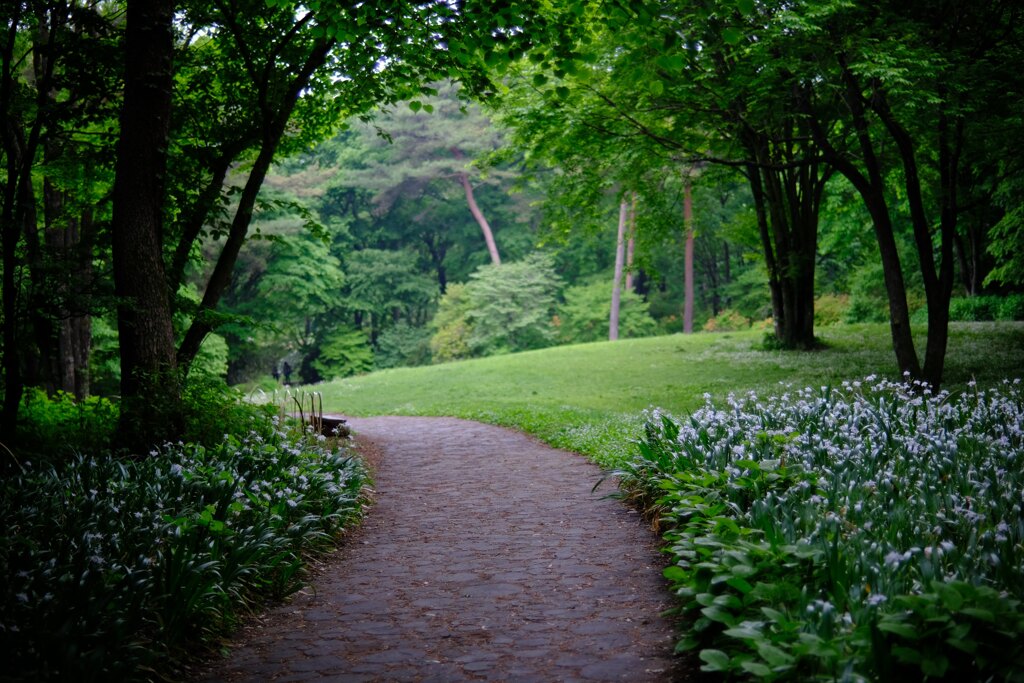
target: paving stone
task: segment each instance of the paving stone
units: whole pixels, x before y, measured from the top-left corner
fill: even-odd
[[[579,456],[550,448],[520,433],[454,418],[349,418],[360,440],[378,451],[374,504],[363,523],[316,573],[312,586],[262,618],[262,627],[244,631],[227,659],[212,663],[193,683],[252,681],[483,681],[677,681],[696,669],[673,658],[673,626],[659,614],[673,603],[663,580],[655,537],[633,510],[590,489],[601,476],[600,470]]]

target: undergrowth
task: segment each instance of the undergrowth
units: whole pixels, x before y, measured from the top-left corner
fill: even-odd
[[[211,642],[264,599],[283,597],[300,587],[305,555],[327,547],[342,528],[360,516],[367,474],[361,462],[317,435],[291,432],[261,419],[247,435],[223,435],[218,445],[167,444],[141,459],[127,459],[104,451],[39,462],[27,461],[0,483],[0,573],[6,580],[0,595],[0,631],[5,667],[0,679],[90,681],[175,679],[174,662],[197,643]]]
[[[763,400],[752,393],[717,407],[710,401],[685,420],[650,411],[637,455],[620,471],[624,485],[659,510],[672,563],[666,570],[687,626],[679,650],[697,649],[705,671],[764,680],[1024,680],[1024,512],[1024,395],[1019,380],[984,391],[972,386],[958,394],[931,394],[923,385],[899,385],[869,377],[866,381],[783,393]]]

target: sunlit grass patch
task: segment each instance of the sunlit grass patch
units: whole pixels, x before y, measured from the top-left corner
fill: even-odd
[[[1024,391],[1018,379],[984,391],[970,384],[963,392],[932,395],[925,387],[895,384],[869,376],[865,381],[778,393],[764,398],[752,393],[711,402],[682,420],[651,411],[638,455],[623,468],[624,484],[642,491],[661,508],[673,564],[666,572],[689,620],[681,649],[698,648],[705,670],[795,680],[811,678],[893,680],[946,677],[951,680],[1018,679],[1024,648]]]

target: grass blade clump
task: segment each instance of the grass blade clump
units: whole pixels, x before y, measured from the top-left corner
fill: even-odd
[[[227,630],[247,608],[266,598],[283,596],[298,589],[304,555],[321,547],[361,513],[367,474],[361,462],[312,434],[291,433],[277,428],[254,431],[243,437],[227,436],[221,445],[169,444],[139,461],[107,454],[79,455],[54,465],[24,464],[24,471],[0,482],[0,574],[8,580],[0,595],[0,629],[9,673],[22,680],[149,680],[191,644]]]
[[[650,411],[637,455],[622,469],[623,483],[653,503],[661,515],[673,563],[665,572],[679,597],[687,628],[679,649],[697,649],[706,671],[773,680],[913,680],[925,677],[959,680],[1023,680],[1024,648],[1024,392],[1018,380],[983,392],[972,386],[958,395],[932,394],[924,385],[892,383],[869,377],[863,382],[845,382],[838,388],[791,390],[763,400],[752,393],[717,407],[710,402],[684,420]]]

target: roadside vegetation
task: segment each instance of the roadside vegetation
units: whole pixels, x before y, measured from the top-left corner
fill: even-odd
[[[882,325],[823,327],[821,350],[811,353],[763,350],[757,332],[668,336],[622,342],[579,345],[423,368],[386,371],[318,386],[329,409],[355,414],[456,415],[520,428],[558,446],[584,453],[619,476],[620,494],[642,509],[661,529],[669,562],[664,574],[677,598],[681,629],[678,651],[697,651],[703,670],[731,677],[770,680],[1019,680],[1024,648],[1024,481],[1021,477],[1024,444],[1024,324],[962,323],[951,326],[947,390],[935,394],[925,385],[878,377],[888,355]]]
[[[196,654],[210,651],[242,618],[301,588],[309,557],[332,547],[341,533],[362,517],[368,473],[360,460],[336,440],[291,428],[274,415],[222,396],[218,405],[191,406],[205,417],[191,423],[216,432],[214,438],[156,445],[148,457],[134,458],[94,446],[93,440],[116,429],[117,407],[100,398],[81,405],[64,396],[50,402],[43,393],[32,398],[34,450],[0,481],[0,572],[6,579],[0,595],[0,638],[6,658],[2,680],[126,681],[183,678],[181,663]]]
[[[417,368],[395,368],[309,387],[322,393],[325,410],[354,415],[402,414],[417,415],[452,415],[520,428],[558,447],[583,453],[605,466],[616,467],[632,448],[630,441],[641,435],[641,411],[655,406],[679,415],[701,407],[705,392],[721,399],[731,392],[775,393],[782,382],[800,386],[838,385],[845,380],[875,374],[900,379],[890,369],[887,329],[881,324],[833,325],[819,329],[820,349],[811,353],[763,349],[764,332],[756,329],[713,334],[675,335],[565,346]],[[952,324],[947,372],[950,388],[964,387],[971,379],[988,386],[1024,372],[1024,323],[991,322]]]

